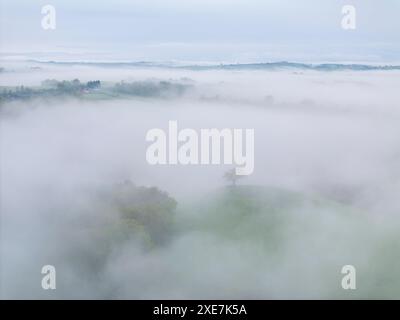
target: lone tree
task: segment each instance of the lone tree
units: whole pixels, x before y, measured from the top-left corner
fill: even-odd
[[[231,185],[232,186],[236,186],[236,184],[237,180],[242,178],[244,177],[236,174],[236,169],[234,168],[225,173],[224,176],[225,180],[227,180]]]

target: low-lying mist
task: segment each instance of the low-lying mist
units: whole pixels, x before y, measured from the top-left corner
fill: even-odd
[[[90,81],[99,80],[103,83],[146,81],[169,81],[191,85],[182,94],[85,99],[79,96],[51,97],[9,101],[0,105],[1,285],[1,298],[133,298],[137,299],[188,298],[208,299],[217,298],[399,298],[399,248],[400,126],[399,71],[356,71],[322,72],[314,71],[204,70],[200,71],[166,68],[133,68],[41,65],[41,69],[33,69],[23,64],[14,64],[0,74],[0,86],[38,87],[45,79]],[[146,160],[146,132],[153,128],[167,129],[169,120],[177,120],[180,129],[225,128],[255,129],[255,173],[240,180],[237,186],[229,186],[222,176],[231,166],[221,165],[149,165]],[[48,264],[57,267],[57,289],[45,291],[41,287],[41,267]],[[343,290],[341,268],[345,265],[354,265],[357,270],[357,290]]]

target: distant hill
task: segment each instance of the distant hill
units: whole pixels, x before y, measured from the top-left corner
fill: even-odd
[[[269,246],[279,240],[285,241],[287,228],[296,227],[300,233],[300,228],[308,228],[318,224],[327,217],[344,224],[350,222],[360,223],[366,222],[359,210],[315,195],[303,194],[299,192],[270,187],[252,186],[237,186],[220,189],[207,198],[203,198],[191,208],[184,207],[186,223],[191,227],[237,240],[252,240],[262,241],[265,245]]]
[[[216,69],[227,70],[233,69],[234,70],[273,70],[288,69],[324,71],[344,71],[348,70],[355,71],[394,70],[400,70],[400,65],[380,65],[347,63],[322,63],[318,64],[291,62],[286,61],[270,62],[248,63],[222,64],[186,64],[150,62],[145,61],[135,62],[107,62],[85,61],[48,61],[28,60],[31,62],[42,64],[76,65],[103,67],[110,67],[155,68],[172,68],[196,70],[212,70]]]

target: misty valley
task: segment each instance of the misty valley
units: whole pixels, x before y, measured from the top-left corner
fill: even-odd
[[[274,64],[189,66],[106,63],[68,63],[3,60],[0,74],[1,168],[2,296],[6,298],[129,299],[183,299],[400,298],[399,248],[400,126],[399,69],[391,66]],[[42,290],[40,269],[45,265],[53,265],[57,271],[57,290]],[[341,268],[351,264],[357,271],[357,290],[343,290]],[[240,132],[240,140],[247,141],[246,149],[236,143]],[[202,150],[203,140],[209,142]],[[209,136],[213,128],[216,137]]]

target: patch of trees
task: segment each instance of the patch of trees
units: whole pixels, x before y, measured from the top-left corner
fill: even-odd
[[[42,82],[41,88],[36,89],[28,88],[21,86],[10,88],[5,88],[0,91],[0,102],[28,99],[38,97],[47,97],[63,95],[78,95],[88,93],[93,90],[99,89],[101,86],[101,82],[98,80],[90,81],[86,83],[82,83],[79,79],[75,79],[71,81],[58,81],[54,79],[47,79]]]
[[[100,88],[101,84],[102,83],[98,80],[94,81],[90,81],[85,84],[86,83],[81,83],[79,79],[75,79],[71,81],[65,81],[58,82],[57,80],[56,84],[55,82],[57,90],[66,93],[82,92],[82,91],[95,89]]]
[[[149,187],[137,186],[130,181],[126,181],[86,195],[87,203],[82,207],[76,207],[80,211],[73,215],[61,214],[57,220],[61,231],[59,241],[69,245],[61,246],[65,251],[61,253],[62,259],[66,259],[81,272],[85,273],[89,278],[101,274],[108,265],[113,253],[129,248],[128,250],[147,252],[160,246],[167,244],[175,229],[174,217],[177,204],[175,200],[166,193],[155,187]]]
[[[9,100],[22,99],[26,99],[30,98],[35,94],[34,90],[27,88],[23,86],[18,86],[13,89],[7,88],[3,88],[0,93],[0,102],[6,101]]]
[[[170,237],[173,230],[173,220],[177,202],[165,192],[155,187],[149,187],[137,186],[129,181],[125,181],[117,186],[113,191],[111,197],[113,206],[119,214],[120,221],[124,224],[125,229],[127,225],[132,227],[132,232],[140,232],[143,236],[143,230],[149,238],[152,244],[160,244],[164,242]]]
[[[88,90],[89,89],[96,89],[101,87],[101,82],[98,80],[94,81],[91,81],[87,82],[86,86]]]
[[[186,90],[193,86],[189,84],[178,83],[170,81],[146,81],[126,82],[122,81],[112,86],[102,89],[102,85],[100,80],[94,80],[83,83],[79,79],[58,81],[54,79],[48,79],[43,81],[40,88],[33,88],[17,87],[0,89],[0,102],[22,99],[28,99],[38,97],[46,98],[56,96],[81,96],[97,90],[100,93],[111,94],[115,97],[121,96],[133,96],[151,98],[163,98],[176,97],[184,94]]]

